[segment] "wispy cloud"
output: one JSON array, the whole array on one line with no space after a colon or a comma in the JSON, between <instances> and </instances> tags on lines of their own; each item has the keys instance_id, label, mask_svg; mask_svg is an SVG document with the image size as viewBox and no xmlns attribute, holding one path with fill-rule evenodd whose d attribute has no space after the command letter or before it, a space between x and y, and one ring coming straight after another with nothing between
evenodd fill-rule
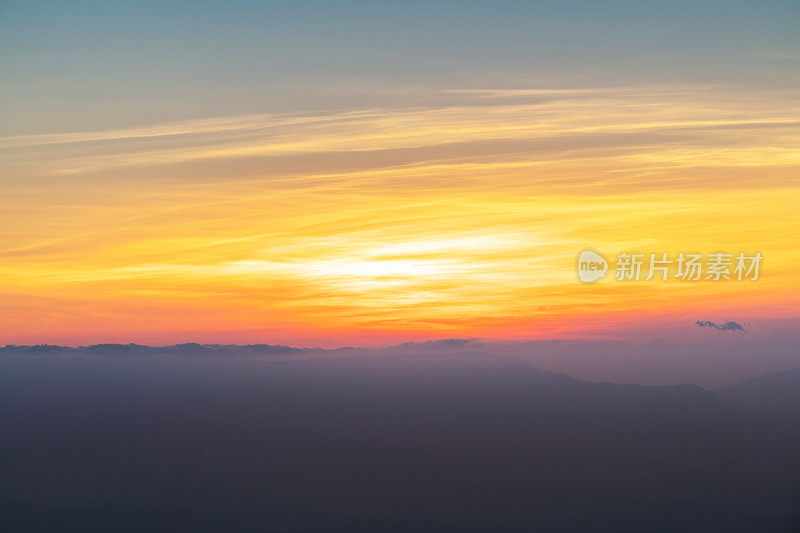
<instances>
[{"instance_id":1,"label":"wispy cloud","mask_svg":"<svg viewBox=\"0 0 800 533\"><path fill-rule=\"evenodd\" d=\"M745 331L744 325L738 323L733 321L729 321L719 324L717 324L711 321L702 321L698 320L694 323L698 326L702 328L710 328L715 329L719 331Z\"/></svg>"},{"instance_id":2,"label":"wispy cloud","mask_svg":"<svg viewBox=\"0 0 800 533\"><path fill-rule=\"evenodd\" d=\"M87 326L187 330L198 327L327 329L400 330L439 337L564 330L563 322L591 314L634 316L641 311L693 307L703 297L703 313L723 312L736 296L721 283L623 285L610 280L590 287L578 285L574 273L575 253L590 246L610 255L625 250L677 253L694 250L762 251L769 261L769 276L735 289L755 301L789 304L799 288L789 273L798 260L793 240L785 238L786 221L797 220L797 142L794 125L800 121L792 92L777 92L770 98L740 90L650 87L570 90L459 91L457 104L214 118L116 130L12 137L0 140L5 169L0 218L0 269L9 316L7 330L32 330L34 314L55 330Z\"/></svg>"},{"instance_id":3,"label":"wispy cloud","mask_svg":"<svg viewBox=\"0 0 800 533\"><path fill-rule=\"evenodd\" d=\"M451 165L461 163L495 165L516 162L531 166L556 159L576 161L610 158L627 169L668 162L672 166L712 165L789 164L795 162L795 145L786 128L800 125L800 111L788 112L787 102L798 95L781 92L766 100L747 93L659 88L562 89L456 91L477 99L487 96L519 96L522 100L484 105L464 105L374 109L295 115L251 115L180 122L120 130L0 138L0 146L11 160L31 160L23 149L46 145L62 146L50 155L39 151L33 171L69 175L137 169L206 161L227 161L238 166L272 165L276 158L292 158L297 161L327 154L359 154L363 170L388 167L382 162L389 152L418 151L405 159L409 163L425 162Z\"/></svg>"}]
</instances>

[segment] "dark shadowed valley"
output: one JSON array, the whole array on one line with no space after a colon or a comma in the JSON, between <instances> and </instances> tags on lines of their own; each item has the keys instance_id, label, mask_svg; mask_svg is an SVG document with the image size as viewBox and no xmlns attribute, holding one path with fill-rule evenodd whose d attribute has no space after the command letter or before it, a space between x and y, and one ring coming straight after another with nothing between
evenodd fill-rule
<instances>
[{"instance_id":1,"label":"dark shadowed valley","mask_svg":"<svg viewBox=\"0 0 800 533\"><path fill-rule=\"evenodd\" d=\"M7 531L647 531L798 531L800 520L800 408L788 392L774 393L773 379L764 378L715 392L692 385L655 387L581 381L539 369L519 359L467 352L276 360L265 357L236 355L196 357L164 352L107 347L90 353L56 349L5 349L0 360L0 512ZM782 388L797 391L798 382L780 375ZM770 401L737 401L759 397L759 386Z\"/></svg>"}]
</instances>

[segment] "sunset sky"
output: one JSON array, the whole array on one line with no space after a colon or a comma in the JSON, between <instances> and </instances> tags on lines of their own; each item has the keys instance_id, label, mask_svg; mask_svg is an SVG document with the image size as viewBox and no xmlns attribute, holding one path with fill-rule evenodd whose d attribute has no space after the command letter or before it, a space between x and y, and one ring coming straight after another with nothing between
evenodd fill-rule
<instances>
[{"instance_id":1,"label":"sunset sky","mask_svg":"<svg viewBox=\"0 0 800 533\"><path fill-rule=\"evenodd\" d=\"M0 344L132 342L163 344L185 341L340 346L447 337L476 337L496 339L669 337L696 320L749 322L760 330L797 325L800 311L800 4L789 2L644 2L416 3L148 3L126 7L113 3L0 3ZM763 254L759 280L617 281L612 274L590 285L576 278L576 255L589 247L611 260L620 252Z\"/></svg>"}]
</instances>

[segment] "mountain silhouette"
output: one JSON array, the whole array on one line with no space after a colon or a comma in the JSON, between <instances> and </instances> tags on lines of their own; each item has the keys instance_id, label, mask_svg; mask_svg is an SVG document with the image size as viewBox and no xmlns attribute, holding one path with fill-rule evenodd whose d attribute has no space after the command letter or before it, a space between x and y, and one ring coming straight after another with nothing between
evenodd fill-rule
<instances>
[{"instance_id":1,"label":"mountain silhouette","mask_svg":"<svg viewBox=\"0 0 800 533\"><path fill-rule=\"evenodd\" d=\"M732 403L763 411L774 410L800 410L800 366L787 370L765 374L716 391L719 396Z\"/></svg>"},{"instance_id":2,"label":"mountain silhouette","mask_svg":"<svg viewBox=\"0 0 800 533\"><path fill-rule=\"evenodd\" d=\"M199 531L703 531L796 531L800 521L800 417L794 411L763 415L693 385L657 387L588 382L533 367L522 360L473 352L275 360L271 358L143 357L138 355L106 357L41 350L0 359L0 404L4 409L0 434L0 508L8 531L190 530Z\"/></svg>"}]
</instances>

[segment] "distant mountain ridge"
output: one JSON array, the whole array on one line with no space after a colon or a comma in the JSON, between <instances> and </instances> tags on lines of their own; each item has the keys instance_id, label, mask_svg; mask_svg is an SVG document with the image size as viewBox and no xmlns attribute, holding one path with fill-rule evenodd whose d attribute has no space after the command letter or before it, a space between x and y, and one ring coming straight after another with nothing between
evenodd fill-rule
<instances>
[{"instance_id":1,"label":"distant mountain ridge","mask_svg":"<svg viewBox=\"0 0 800 533\"><path fill-rule=\"evenodd\" d=\"M59 345L40 344L36 345L7 345L0 348L0 354L50 353L97 354L101 353L105 355L126 354L134 355L155 354L217 354L221 355L236 354L246 354L250 352L265 353L298 353L310 351L314 349L299 348L278 344L250 344L246 345L226 344L203 344L191 342L160 346L152 346L133 343L124 344L120 343L104 343L75 347Z\"/></svg>"},{"instance_id":2,"label":"distant mountain ridge","mask_svg":"<svg viewBox=\"0 0 800 533\"><path fill-rule=\"evenodd\" d=\"M540 395L547 393L549 386L556 384L571 390L572 398L587 398L596 395L606 401L613 397L620 401L627 395L649 394L666 398L672 394L672 401L688 401L689 396L707 405L720 405L720 402L762 411L773 410L800 409L800 367L765 374L722 388L711 391L691 384L651 387L574 379L566 374L545 370L516 357L491 354L477 350L439 351L443 348L481 347L481 344L459 339L448 339L441 341L429 341L425 343L407 343L385 349L357 348L349 347L333 349L313 348L300 348L279 344L218 344L184 343L161 346L152 346L133 343L104 343L74 347L59 345L8 345L0 348L0 356L16 356L54 354L120 357L163 356L185 356L207 358L256 357L266 356L291 359L295 356L330 358L329 364L346 367L352 363L367 369L375 363L385 367L385 363L394 364L395 370L401 372L423 366L429 370L440 367L450 370L468 367L479 371L481 366L497 370L501 367L511 367L517 378L534 379L541 384L536 393ZM404 369L396 365L402 362L412 364ZM353 359L350 363L343 363L342 359ZM346 357L357 353L360 357Z\"/></svg>"}]
</instances>

